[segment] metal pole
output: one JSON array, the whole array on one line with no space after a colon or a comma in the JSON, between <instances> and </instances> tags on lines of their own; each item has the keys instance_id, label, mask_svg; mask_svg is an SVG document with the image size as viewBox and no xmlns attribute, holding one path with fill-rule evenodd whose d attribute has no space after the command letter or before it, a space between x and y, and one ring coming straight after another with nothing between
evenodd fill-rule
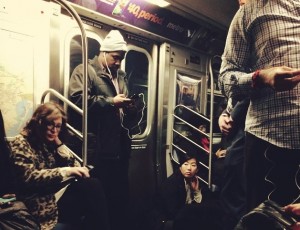
<instances>
[{"instance_id":1,"label":"metal pole","mask_svg":"<svg viewBox=\"0 0 300 230\"><path fill-rule=\"evenodd\" d=\"M87 38L85 30L82 22L79 15L78 14L68 2L64 0L53 0L63 6L74 18L78 24L79 27L81 32L82 38L82 49L83 59L82 57L83 65L83 83L82 104L82 108L83 112L82 121L82 132L83 136L82 155L83 165L84 167L87 163L87 60L88 62L87 53Z\"/></svg>"}]
</instances>

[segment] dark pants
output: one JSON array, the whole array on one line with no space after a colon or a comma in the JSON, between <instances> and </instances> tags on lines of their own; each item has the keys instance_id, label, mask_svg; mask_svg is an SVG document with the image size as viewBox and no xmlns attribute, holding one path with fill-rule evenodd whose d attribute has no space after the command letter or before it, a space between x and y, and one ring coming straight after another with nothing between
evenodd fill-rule
<instances>
[{"instance_id":1,"label":"dark pants","mask_svg":"<svg viewBox=\"0 0 300 230\"><path fill-rule=\"evenodd\" d=\"M111 159L112 160L100 160L96 165L95 172L97 176L103 183L103 185L107 199L108 208L109 212L110 225L112 230L129 229L129 201L129 182L128 175L129 159L119 159L115 160Z\"/></svg>"},{"instance_id":2,"label":"dark pants","mask_svg":"<svg viewBox=\"0 0 300 230\"><path fill-rule=\"evenodd\" d=\"M222 229L222 223L223 213L218 203L214 201L207 202L203 202L199 204L189 204L180 209L177 214L173 221L173 230L178 230L197 229L218 230Z\"/></svg>"},{"instance_id":3,"label":"dark pants","mask_svg":"<svg viewBox=\"0 0 300 230\"><path fill-rule=\"evenodd\" d=\"M78 179L78 181L72 183L67 189L63 195L58 202L59 218L59 222L69 224L76 227L73 227L73 229L90 230L97 229L106 230L110 230L108 218L106 199L102 185L98 179L94 178L86 178L84 179Z\"/></svg>"},{"instance_id":4,"label":"dark pants","mask_svg":"<svg viewBox=\"0 0 300 230\"><path fill-rule=\"evenodd\" d=\"M247 210L250 211L268 198L283 206L292 202L299 196L299 192L300 178L299 166L300 164L300 150L293 150L280 148L258 138L246 132L246 143L245 147L246 151L245 160L246 183L247 199Z\"/></svg>"},{"instance_id":5,"label":"dark pants","mask_svg":"<svg viewBox=\"0 0 300 230\"><path fill-rule=\"evenodd\" d=\"M231 144L227 149L226 156L224 160L223 185L221 191L221 202L225 212L224 224L223 229L226 230L232 230L234 226L238 223L239 219L246 213L246 195L245 186L244 163L244 156L245 134L243 129L239 129L236 134Z\"/></svg>"}]
</instances>

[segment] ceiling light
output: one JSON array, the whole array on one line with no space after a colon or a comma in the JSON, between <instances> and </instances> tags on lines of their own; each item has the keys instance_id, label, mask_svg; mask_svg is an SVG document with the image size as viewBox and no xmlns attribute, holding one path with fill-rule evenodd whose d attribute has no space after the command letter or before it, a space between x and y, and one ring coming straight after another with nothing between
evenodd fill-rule
<instances>
[{"instance_id":1,"label":"ceiling light","mask_svg":"<svg viewBox=\"0 0 300 230\"><path fill-rule=\"evenodd\" d=\"M164 0L145 0L148 2L156 5L160 7L166 7L170 5L170 3Z\"/></svg>"}]
</instances>

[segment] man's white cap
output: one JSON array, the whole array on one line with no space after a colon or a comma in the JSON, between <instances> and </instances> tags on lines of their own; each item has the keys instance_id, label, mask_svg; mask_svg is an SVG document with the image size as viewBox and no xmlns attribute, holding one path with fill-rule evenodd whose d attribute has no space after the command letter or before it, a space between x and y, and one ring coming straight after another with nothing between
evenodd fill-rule
<instances>
[{"instance_id":1,"label":"man's white cap","mask_svg":"<svg viewBox=\"0 0 300 230\"><path fill-rule=\"evenodd\" d=\"M100 47L100 51L105 51L109 52L118 51L122 51L127 52L127 44L124 39L120 32L117 30L111 30L107 35L103 41Z\"/></svg>"}]
</instances>

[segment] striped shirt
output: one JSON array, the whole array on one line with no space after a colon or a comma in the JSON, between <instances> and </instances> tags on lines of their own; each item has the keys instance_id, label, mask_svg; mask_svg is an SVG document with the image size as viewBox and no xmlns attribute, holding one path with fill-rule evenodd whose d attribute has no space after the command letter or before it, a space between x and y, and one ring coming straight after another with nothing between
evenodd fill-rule
<instances>
[{"instance_id":1,"label":"striped shirt","mask_svg":"<svg viewBox=\"0 0 300 230\"><path fill-rule=\"evenodd\" d=\"M245 130L255 136L279 147L291 149L300 149L300 83L292 90L281 92L276 92L271 87L256 88L252 88L252 76L254 71L274 66L286 66L294 68L300 68L300 0L251 0L237 11L229 29L224 52L222 56L222 62L219 79L219 86L223 93L234 101L250 96L251 100L246 119L246 123Z\"/></svg>"}]
</instances>

